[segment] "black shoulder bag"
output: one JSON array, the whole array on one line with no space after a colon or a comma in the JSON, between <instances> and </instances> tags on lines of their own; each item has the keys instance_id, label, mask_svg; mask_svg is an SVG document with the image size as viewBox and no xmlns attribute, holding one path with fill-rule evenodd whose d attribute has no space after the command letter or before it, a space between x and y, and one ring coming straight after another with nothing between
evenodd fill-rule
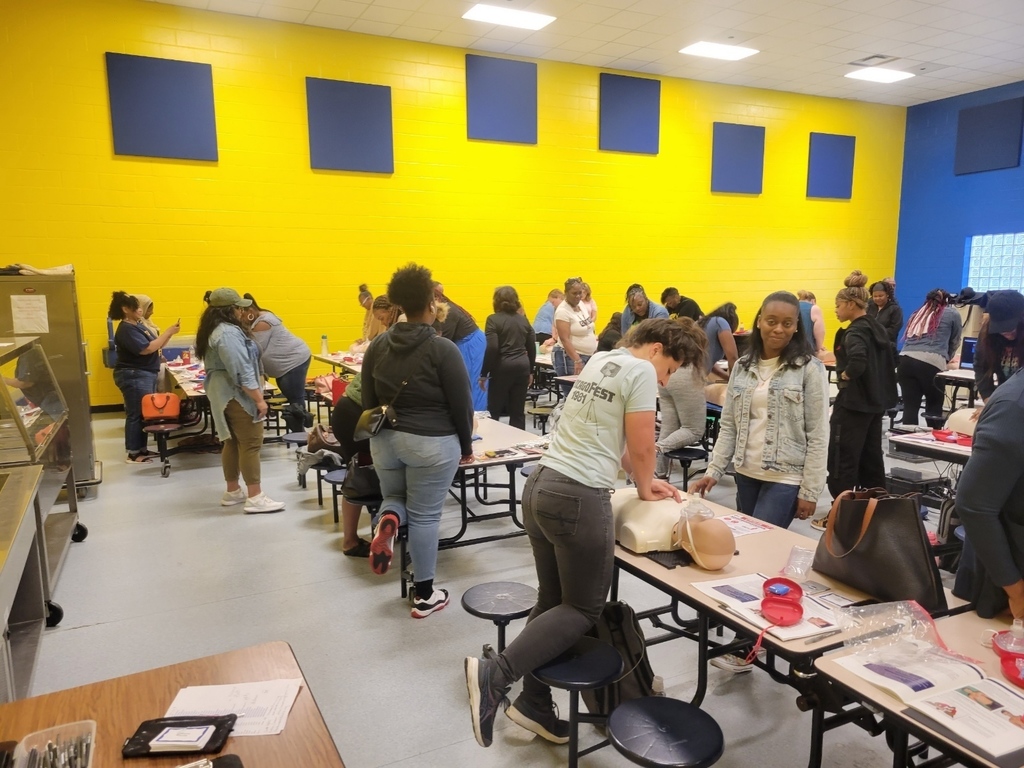
<instances>
[{"instance_id":1,"label":"black shoulder bag","mask_svg":"<svg viewBox=\"0 0 1024 768\"><path fill-rule=\"evenodd\" d=\"M424 356L431 346L434 336L431 336L426 343L422 344L412 357L415 362L409 366L405 377L392 398L391 404L384 404L371 409L364 409L353 431L353 438L357 441L370 439L378 434L387 420L393 428L398 422L398 416L394 406L400 394L408 382L417 371Z\"/></svg>"}]
</instances>

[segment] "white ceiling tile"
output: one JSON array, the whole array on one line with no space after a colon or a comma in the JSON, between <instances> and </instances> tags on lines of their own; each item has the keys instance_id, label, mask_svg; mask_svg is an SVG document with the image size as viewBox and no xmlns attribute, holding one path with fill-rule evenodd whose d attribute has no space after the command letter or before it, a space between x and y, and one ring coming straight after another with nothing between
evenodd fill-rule
<instances>
[{"instance_id":1,"label":"white ceiling tile","mask_svg":"<svg viewBox=\"0 0 1024 768\"><path fill-rule=\"evenodd\" d=\"M638 47L642 47L651 46L661 41L664 36L651 33L636 31L632 31L624 34L618 38L616 38L616 42L632 45Z\"/></svg>"},{"instance_id":2,"label":"white ceiling tile","mask_svg":"<svg viewBox=\"0 0 1024 768\"><path fill-rule=\"evenodd\" d=\"M313 12L307 17L304 23L311 25L342 30L346 30L358 19L337 15Z\"/></svg>"},{"instance_id":3,"label":"white ceiling tile","mask_svg":"<svg viewBox=\"0 0 1024 768\"><path fill-rule=\"evenodd\" d=\"M558 19L545 30L533 32L468 21L460 17L473 0L163 0L169 4L249 15L472 49L636 71L880 103L910 105L1024 79L1024 0L507 0L511 7L554 15ZM897 67L931 66L940 68L896 85L882 86L845 79L850 61L875 53L898 56ZM762 52L746 62L721 62L678 55L678 49L699 39L750 45Z\"/></svg>"},{"instance_id":4,"label":"white ceiling tile","mask_svg":"<svg viewBox=\"0 0 1024 768\"><path fill-rule=\"evenodd\" d=\"M356 2L353 0L319 0L314 10L315 13L329 14L357 18L361 15L362 11L369 7L369 2Z\"/></svg>"},{"instance_id":5,"label":"white ceiling tile","mask_svg":"<svg viewBox=\"0 0 1024 768\"><path fill-rule=\"evenodd\" d=\"M210 0L209 4L207 8L212 11L235 14L256 16L262 4L263 0Z\"/></svg>"},{"instance_id":6,"label":"white ceiling tile","mask_svg":"<svg viewBox=\"0 0 1024 768\"><path fill-rule=\"evenodd\" d=\"M308 10L295 9L265 3L261 8L258 15L262 18L280 21L296 23L303 23L309 14Z\"/></svg>"},{"instance_id":7,"label":"white ceiling tile","mask_svg":"<svg viewBox=\"0 0 1024 768\"><path fill-rule=\"evenodd\" d=\"M363 19L358 19L349 27L349 31L372 35L385 36L389 36L397 29L398 25L372 21Z\"/></svg>"},{"instance_id":8,"label":"white ceiling tile","mask_svg":"<svg viewBox=\"0 0 1024 768\"><path fill-rule=\"evenodd\" d=\"M431 40L432 43L458 48L471 48L480 37L451 32L443 31L436 34Z\"/></svg>"},{"instance_id":9,"label":"white ceiling tile","mask_svg":"<svg viewBox=\"0 0 1024 768\"><path fill-rule=\"evenodd\" d=\"M624 34L623 29L601 25L594 25L589 29L578 35L583 38L600 40L604 42L611 42Z\"/></svg>"},{"instance_id":10,"label":"white ceiling tile","mask_svg":"<svg viewBox=\"0 0 1024 768\"><path fill-rule=\"evenodd\" d=\"M618 27L625 29L634 29L654 21L656 17L646 14L635 13L631 11L622 11L610 17L603 22L605 25Z\"/></svg>"}]
</instances>

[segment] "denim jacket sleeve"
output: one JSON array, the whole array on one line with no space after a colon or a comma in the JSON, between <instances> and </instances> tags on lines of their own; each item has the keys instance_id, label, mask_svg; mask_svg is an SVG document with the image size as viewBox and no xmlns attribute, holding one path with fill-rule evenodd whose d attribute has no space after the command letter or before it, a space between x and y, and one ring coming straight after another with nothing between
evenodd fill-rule
<instances>
[{"instance_id":1,"label":"denim jacket sleeve","mask_svg":"<svg viewBox=\"0 0 1024 768\"><path fill-rule=\"evenodd\" d=\"M719 431L714 447L711 461L705 473L716 481L720 480L724 475L729 462L733 460L737 437L737 422L740 414L735 413L734 400L730 393L733 388L738 375L743 368L738 364L733 366L726 392L725 402L720 420Z\"/></svg>"},{"instance_id":2,"label":"denim jacket sleeve","mask_svg":"<svg viewBox=\"0 0 1024 768\"><path fill-rule=\"evenodd\" d=\"M824 366L820 360L813 358L803 367L804 387L804 415L807 438L807 451L804 462L803 477L798 495L799 499L816 502L823 491L826 479L829 436L829 391L827 375Z\"/></svg>"},{"instance_id":3,"label":"denim jacket sleeve","mask_svg":"<svg viewBox=\"0 0 1024 768\"><path fill-rule=\"evenodd\" d=\"M245 337L241 331L234 328L225 328L218 351L220 355L222 363L236 385L244 389L259 389L258 372L259 368L258 355L256 359L250 354L250 342L255 352L256 347L255 343Z\"/></svg>"}]
</instances>

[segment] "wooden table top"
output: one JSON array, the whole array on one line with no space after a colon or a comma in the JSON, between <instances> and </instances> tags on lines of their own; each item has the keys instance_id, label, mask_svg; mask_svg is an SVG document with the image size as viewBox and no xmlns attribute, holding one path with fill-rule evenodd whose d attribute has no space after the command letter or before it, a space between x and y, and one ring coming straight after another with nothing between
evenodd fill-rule
<instances>
[{"instance_id":1,"label":"wooden table top","mask_svg":"<svg viewBox=\"0 0 1024 768\"><path fill-rule=\"evenodd\" d=\"M303 685L295 701L284 730L279 735L230 737L222 753L238 755L246 768L280 768L284 766L316 766L320 768L345 768L289 644L276 641L0 705L0 741L19 741L27 734L59 724L91 719L98 722L94 764L99 768L124 765L136 768L168 768L190 762L195 756L184 755L123 759L121 755L122 744L144 720L162 717L180 689L187 686L255 682L277 679L303 679Z\"/></svg>"}]
</instances>

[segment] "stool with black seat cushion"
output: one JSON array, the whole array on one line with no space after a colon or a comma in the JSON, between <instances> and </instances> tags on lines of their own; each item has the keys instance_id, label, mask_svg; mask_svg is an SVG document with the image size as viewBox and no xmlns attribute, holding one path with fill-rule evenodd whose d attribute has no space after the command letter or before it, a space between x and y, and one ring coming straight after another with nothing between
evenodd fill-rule
<instances>
[{"instance_id":1,"label":"stool with black seat cushion","mask_svg":"<svg viewBox=\"0 0 1024 768\"><path fill-rule=\"evenodd\" d=\"M714 765L722 756L724 749L724 738L720 727L714 719L695 705L675 699L661 696L650 696L625 701L613 710L607 721L608 737L613 746L632 763L651 768L704 768Z\"/></svg>"},{"instance_id":2,"label":"stool with black seat cushion","mask_svg":"<svg viewBox=\"0 0 1024 768\"><path fill-rule=\"evenodd\" d=\"M161 477L168 477L170 473L170 464L169 460L170 452L168 446L168 438L171 432L181 429L181 425L177 423L152 423L144 425L143 430L147 433L153 435L156 441L161 465Z\"/></svg>"},{"instance_id":3,"label":"stool with black seat cushion","mask_svg":"<svg viewBox=\"0 0 1024 768\"><path fill-rule=\"evenodd\" d=\"M339 521L339 511L338 500L341 495L341 488L347 475L348 470L345 467L328 472L323 475L323 481L331 486L334 522L336 525Z\"/></svg>"},{"instance_id":4,"label":"stool with black seat cushion","mask_svg":"<svg viewBox=\"0 0 1024 768\"><path fill-rule=\"evenodd\" d=\"M500 581L476 585L465 592L461 600L464 610L476 617L491 620L498 629L498 653L504 652L505 647L505 629L512 620L527 616L536 603L538 594L536 589L527 585L515 582Z\"/></svg>"},{"instance_id":5,"label":"stool with black seat cushion","mask_svg":"<svg viewBox=\"0 0 1024 768\"><path fill-rule=\"evenodd\" d=\"M708 457L708 451L702 447L698 446L694 446L676 449L664 452L662 455L669 460L668 469L669 476L671 476L671 461L678 461L684 471L683 486L684 491L688 491L688 482L697 472L691 474L690 469L691 464L695 461L706 461Z\"/></svg>"},{"instance_id":6,"label":"stool with black seat cushion","mask_svg":"<svg viewBox=\"0 0 1024 768\"><path fill-rule=\"evenodd\" d=\"M622 673L624 664L620 653L611 645L595 638L585 636L564 653L533 671L533 675L540 681L548 686L570 691L569 725L570 729L568 768L576 768L579 757L606 746L609 742L604 740L583 750L579 750L579 738L578 731L580 723L605 724L607 717L579 711L579 691L600 688L613 683Z\"/></svg>"}]
</instances>

